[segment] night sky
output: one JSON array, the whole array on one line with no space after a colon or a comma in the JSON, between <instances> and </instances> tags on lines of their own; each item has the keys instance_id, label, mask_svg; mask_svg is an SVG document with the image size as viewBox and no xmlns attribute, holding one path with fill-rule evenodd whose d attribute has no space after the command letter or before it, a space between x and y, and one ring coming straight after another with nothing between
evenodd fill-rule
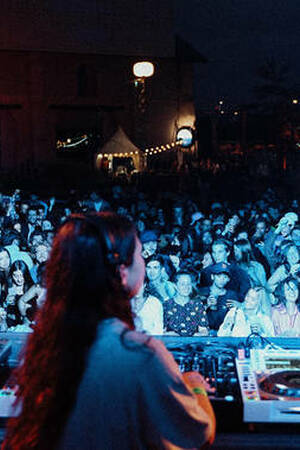
<instances>
[{"instance_id":1,"label":"night sky","mask_svg":"<svg viewBox=\"0 0 300 450\"><path fill-rule=\"evenodd\" d=\"M177 0L176 27L182 37L192 44L208 60L208 64L196 64L196 102L200 108L209 109L220 99L235 105L251 103L255 100L253 88L258 81L257 68L271 58L278 64L288 64L289 70L285 84L293 86L300 82L300 0L191 0L187 1Z\"/></svg>"}]
</instances>

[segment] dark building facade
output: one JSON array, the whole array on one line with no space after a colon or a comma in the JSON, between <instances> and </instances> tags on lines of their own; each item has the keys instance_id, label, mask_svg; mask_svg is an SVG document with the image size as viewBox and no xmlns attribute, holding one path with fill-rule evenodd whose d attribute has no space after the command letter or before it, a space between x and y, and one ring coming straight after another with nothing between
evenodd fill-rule
<instances>
[{"instance_id":1,"label":"dark building facade","mask_svg":"<svg viewBox=\"0 0 300 450\"><path fill-rule=\"evenodd\" d=\"M140 0L80 0L69 2L54 0L50 2L37 2L33 0L2 0L1 5L2 14L0 30L0 122L1 142L0 165L3 171L29 172L55 161L60 157L56 147L57 140L66 138L69 134L91 132L95 138L92 153L110 138L120 124L135 144L142 147L164 144L174 140L177 128L183 125L194 125L194 112L192 88L192 63L184 61L184 55L178 55L174 29L173 0L154 0L145 2ZM138 110L136 102L136 89L132 72L133 63L141 60L149 60L155 65L155 72L152 78L146 81L146 92L147 108L143 114Z\"/></svg>"}]
</instances>

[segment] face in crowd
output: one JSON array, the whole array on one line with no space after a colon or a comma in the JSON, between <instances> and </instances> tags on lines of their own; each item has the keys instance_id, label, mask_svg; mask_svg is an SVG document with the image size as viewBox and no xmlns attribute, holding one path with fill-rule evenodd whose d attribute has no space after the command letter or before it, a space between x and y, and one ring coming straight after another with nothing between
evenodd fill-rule
<instances>
[{"instance_id":1,"label":"face in crowd","mask_svg":"<svg viewBox=\"0 0 300 450\"><path fill-rule=\"evenodd\" d=\"M215 263L220 263L224 262L227 263L228 261L229 253L230 253L225 244L213 244L212 249L212 256Z\"/></svg>"},{"instance_id":2,"label":"face in crowd","mask_svg":"<svg viewBox=\"0 0 300 450\"><path fill-rule=\"evenodd\" d=\"M202 240L203 244L209 245L212 244L213 240L213 239L212 235L210 231L207 231L203 232Z\"/></svg>"},{"instance_id":3,"label":"face in crowd","mask_svg":"<svg viewBox=\"0 0 300 450\"><path fill-rule=\"evenodd\" d=\"M212 230L211 229L211 220L209 219L204 219L202 223L202 230L203 232L208 231Z\"/></svg>"},{"instance_id":4,"label":"face in crowd","mask_svg":"<svg viewBox=\"0 0 300 450\"><path fill-rule=\"evenodd\" d=\"M293 241L297 247L300 247L300 229L296 228L292 230L291 237Z\"/></svg>"},{"instance_id":5,"label":"face in crowd","mask_svg":"<svg viewBox=\"0 0 300 450\"><path fill-rule=\"evenodd\" d=\"M178 276L176 284L177 291L180 296L185 297L189 297L192 292L192 288L193 288L192 284L192 280L190 275L186 274L182 274Z\"/></svg>"},{"instance_id":6,"label":"face in crowd","mask_svg":"<svg viewBox=\"0 0 300 450\"><path fill-rule=\"evenodd\" d=\"M291 234L298 220L298 216L297 214L292 212L288 212L281 218L277 226L276 233L280 232L281 236L284 238L288 238Z\"/></svg>"},{"instance_id":7,"label":"face in crowd","mask_svg":"<svg viewBox=\"0 0 300 450\"><path fill-rule=\"evenodd\" d=\"M258 222L257 222L256 226L255 233L258 238L262 238L266 233L267 230L266 223L262 221Z\"/></svg>"},{"instance_id":8,"label":"face in crowd","mask_svg":"<svg viewBox=\"0 0 300 450\"><path fill-rule=\"evenodd\" d=\"M40 244L35 247L35 258L38 263L39 264L40 264L47 261L49 254L49 247L43 244Z\"/></svg>"},{"instance_id":9,"label":"face in crowd","mask_svg":"<svg viewBox=\"0 0 300 450\"><path fill-rule=\"evenodd\" d=\"M149 262L148 263L146 267L146 273L149 280L150 281L157 281L161 279L162 269L161 263L158 261L154 260Z\"/></svg>"},{"instance_id":10,"label":"face in crowd","mask_svg":"<svg viewBox=\"0 0 300 450\"><path fill-rule=\"evenodd\" d=\"M31 238L31 245L34 247L43 243L43 235L41 234L34 234Z\"/></svg>"},{"instance_id":11,"label":"face in crowd","mask_svg":"<svg viewBox=\"0 0 300 450\"><path fill-rule=\"evenodd\" d=\"M293 303L296 303L297 299L298 301L299 294L299 290L297 284L297 283L292 280L289 280L291 281L285 283L283 287L284 291L284 294L286 301Z\"/></svg>"},{"instance_id":12,"label":"face in crowd","mask_svg":"<svg viewBox=\"0 0 300 450\"><path fill-rule=\"evenodd\" d=\"M28 210L29 206L26 202L22 202L20 206L20 210L21 214L26 215Z\"/></svg>"},{"instance_id":13,"label":"face in crowd","mask_svg":"<svg viewBox=\"0 0 300 450\"><path fill-rule=\"evenodd\" d=\"M38 216L37 215L37 211L33 209L29 209L28 212L27 219L29 223L29 224L34 225L36 224Z\"/></svg>"},{"instance_id":14,"label":"face in crowd","mask_svg":"<svg viewBox=\"0 0 300 450\"><path fill-rule=\"evenodd\" d=\"M143 245L143 251L147 256L148 257L154 255L157 250L157 241L151 240L152 241L144 242Z\"/></svg>"},{"instance_id":15,"label":"face in crowd","mask_svg":"<svg viewBox=\"0 0 300 450\"><path fill-rule=\"evenodd\" d=\"M17 286L23 286L24 282L24 276L21 270L17 269L19 270L15 270L12 274L13 283Z\"/></svg>"},{"instance_id":16,"label":"face in crowd","mask_svg":"<svg viewBox=\"0 0 300 450\"><path fill-rule=\"evenodd\" d=\"M214 263L211 255L209 252L206 252L203 257L202 261L201 261L203 268L205 268L213 264Z\"/></svg>"},{"instance_id":17,"label":"face in crowd","mask_svg":"<svg viewBox=\"0 0 300 450\"><path fill-rule=\"evenodd\" d=\"M177 269L180 267L180 257L178 255L174 254L170 254L169 257L174 267Z\"/></svg>"},{"instance_id":18,"label":"face in crowd","mask_svg":"<svg viewBox=\"0 0 300 450\"><path fill-rule=\"evenodd\" d=\"M236 261L238 262L242 260L242 251L240 247L236 245L234 247L234 256Z\"/></svg>"},{"instance_id":19,"label":"face in crowd","mask_svg":"<svg viewBox=\"0 0 300 450\"><path fill-rule=\"evenodd\" d=\"M288 237L291 233L295 225L295 223L291 221L287 221L289 222L284 226L282 227L281 231L281 235L284 237Z\"/></svg>"},{"instance_id":20,"label":"face in crowd","mask_svg":"<svg viewBox=\"0 0 300 450\"><path fill-rule=\"evenodd\" d=\"M244 309L247 310L258 310L258 309L260 305L260 293L257 291L253 289L249 289L245 297L244 304Z\"/></svg>"},{"instance_id":21,"label":"face in crowd","mask_svg":"<svg viewBox=\"0 0 300 450\"><path fill-rule=\"evenodd\" d=\"M216 274L212 274L212 277L213 283L216 287L223 290L228 283L230 279L229 275L226 273L220 273Z\"/></svg>"},{"instance_id":22,"label":"face in crowd","mask_svg":"<svg viewBox=\"0 0 300 450\"><path fill-rule=\"evenodd\" d=\"M8 271L8 270L10 266L10 257L7 251L5 250L4 250L0 252L0 271Z\"/></svg>"},{"instance_id":23,"label":"face in crowd","mask_svg":"<svg viewBox=\"0 0 300 450\"><path fill-rule=\"evenodd\" d=\"M229 219L229 223L233 225L233 227L235 227L240 223L240 219L238 215L236 214L235 214Z\"/></svg>"},{"instance_id":24,"label":"face in crowd","mask_svg":"<svg viewBox=\"0 0 300 450\"><path fill-rule=\"evenodd\" d=\"M53 230L53 226L51 222L48 220L46 219L42 221L42 230L45 231Z\"/></svg>"},{"instance_id":25,"label":"face in crowd","mask_svg":"<svg viewBox=\"0 0 300 450\"><path fill-rule=\"evenodd\" d=\"M44 210L41 206L41 208L38 208L37 217L38 221L42 222L41 221L43 220L44 216Z\"/></svg>"},{"instance_id":26,"label":"face in crowd","mask_svg":"<svg viewBox=\"0 0 300 450\"><path fill-rule=\"evenodd\" d=\"M288 263L292 266L295 264L299 263L299 252L296 246L292 245L288 250L286 256Z\"/></svg>"}]
</instances>

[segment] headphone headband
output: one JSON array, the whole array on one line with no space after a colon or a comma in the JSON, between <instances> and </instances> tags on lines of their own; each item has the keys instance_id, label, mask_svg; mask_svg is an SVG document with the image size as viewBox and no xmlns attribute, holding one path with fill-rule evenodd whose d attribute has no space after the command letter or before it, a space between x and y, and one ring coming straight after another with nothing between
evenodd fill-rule
<instances>
[{"instance_id":1,"label":"headphone headband","mask_svg":"<svg viewBox=\"0 0 300 450\"><path fill-rule=\"evenodd\" d=\"M104 221L98 215L94 215L74 215L68 218L67 221L81 220L81 221L86 223L90 225L97 233L101 239L104 243L106 251L106 255L105 256L107 260L110 265L117 266L122 263L119 252L117 251L114 244L110 238L105 226ZM98 220L94 220L95 217Z\"/></svg>"}]
</instances>

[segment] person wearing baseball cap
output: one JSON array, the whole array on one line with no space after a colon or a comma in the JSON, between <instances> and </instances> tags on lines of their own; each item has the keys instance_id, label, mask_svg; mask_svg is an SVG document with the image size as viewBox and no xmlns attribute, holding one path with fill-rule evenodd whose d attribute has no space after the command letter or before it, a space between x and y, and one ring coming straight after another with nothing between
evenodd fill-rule
<instances>
[{"instance_id":1,"label":"person wearing baseball cap","mask_svg":"<svg viewBox=\"0 0 300 450\"><path fill-rule=\"evenodd\" d=\"M142 254L144 258L148 258L152 256L157 252L158 240L158 236L155 230L146 230L145 231L141 233L140 240L142 244Z\"/></svg>"},{"instance_id":2,"label":"person wearing baseball cap","mask_svg":"<svg viewBox=\"0 0 300 450\"><path fill-rule=\"evenodd\" d=\"M248 274L235 263L229 263L230 251L230 245L228 241L224 239L215 239L212 245L212 250L211 255L213 259L214 263L205 268L201 271L200 280L200 287L207 287L211 285L212 281L212 276L215 266L220 263L224 263L228 265L228 268L230 272L230 280L228 284L227 288L237 292L239 298L243 299L251 286Z\"/></svg>"},{"instance_id":3,"label":"person wearing baseball cap","mask_svg":"<svg viewBox=\"0 0 300 450\"><path fill-rule=\"evenodd\" d=\"M229 279L230 277L230 265L225 262L219 262L221 263L214 264L212 267L212 274L214 275L223 273L224 274L228 275Z\"/></svg>"},{"instance_id":4,"label":"person wearing baseball cap","mask_svg":"<svg viewBox=\"0 0 300 450\"><path fill-rule=\"evenodd\" d=\"M223 321L226 314L231 307L238 305L238 297L236 292L227 288L231 277L230 265L224 262L220 262L211 266L211 274L212 284L208 287L201 288L199 293L202 301L206 307L208 321L210 330L210 334L215 335Z\"/></svg>"}]
</instances>

